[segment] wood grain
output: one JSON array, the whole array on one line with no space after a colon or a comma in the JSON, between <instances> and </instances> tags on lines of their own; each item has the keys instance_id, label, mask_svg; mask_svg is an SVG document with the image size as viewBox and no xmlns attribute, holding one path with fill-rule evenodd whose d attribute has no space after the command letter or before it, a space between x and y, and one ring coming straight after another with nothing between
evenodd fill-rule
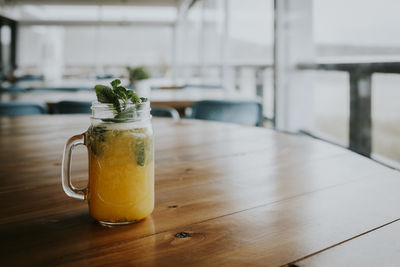
<instances>
[{"instance_id":1,"label":"wood grain","mask_svg":"<svg viewBox=\"0 0 400 267\"><path fill-rule=\"evenodd\" d=\"M363 266L367 267L384 266L398 266L400 261L400 242L399 238L400 230L400 222L397 221L384 227L378 229L325 251L296 263L299 266L352 266Z\"/></svg>"},{"instance_id":2,"label":"wood grain","mask_svg":"<svg viewBox=\"0 0 400 267\"><path fill-rule=\"evenodd\" d=\"M210 122L186 120L176 122L166 119L154 119L156 158L156 209L150 217L138 224L110 229L101 227L88 216L87 203L68 198L62 191L60 180L60 163L63 144L69 136L85 131L89 124L87 116L77 115L37 116L21 118L0 118L0 234L2 242L1 256L7 265L108 265L112 264L171 265L279 265L286 264L363 233L400 217L389 203L399 203L400 197L396 191L400 184L399 173L346 150L302 136L284 134L265 129ZM85 150L73 155L73 176L78 184L86 184L87 164ZM177 232L187 232L192 236L184 238L174 237Z\"/></svg>"}]
</instances>

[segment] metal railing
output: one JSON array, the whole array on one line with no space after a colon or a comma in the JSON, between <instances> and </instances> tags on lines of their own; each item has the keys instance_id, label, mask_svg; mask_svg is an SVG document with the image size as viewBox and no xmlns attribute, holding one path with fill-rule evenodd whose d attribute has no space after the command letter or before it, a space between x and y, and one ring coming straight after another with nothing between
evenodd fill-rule
<instances>
[{"instance_id":1,"label":"metal railing","mask_svg":"<svg viewBox=\"0 0 400 267\"><path fill-rule=\"evenodd\" d=\"M372 129L371 112L372 73L393 73L400 74L400 61L394 62L359 62L337 63L304 63L297 66L299 70L312 70L335 71L344 71L349 73L350 93L350 109L349 132L349 149L366 156L371 157L371 150L372 138L371 133Z\"/></svg>"}]
</instances>

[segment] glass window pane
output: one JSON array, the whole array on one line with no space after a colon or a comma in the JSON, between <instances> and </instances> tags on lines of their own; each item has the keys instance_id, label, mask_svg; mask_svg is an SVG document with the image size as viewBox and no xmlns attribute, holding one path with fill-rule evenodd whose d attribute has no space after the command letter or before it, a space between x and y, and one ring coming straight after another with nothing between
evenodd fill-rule
<instances>
[{"instance_id":1,"label":"glass window pane","mask_svg":"<svg viewBox=\"0 0 400 267\"><path fill-rule=\"evenodd\" d=\"M313 96L314 125L316 132L330 140L334 141L348 147L349 129L349 75L345 72L332 72L316 71L314 73Z\"/></svg>"},{"instance_id":2,"label":"glass window pane","mask_svg":"<svg viewBox=\"0 0 400 267\"><path fill-rule=\"evenodd\" d=\"M400 20L398 13L400 9L400 2L395 0L331 0L321 1L313 0L313 24L315 51L317 62L333 62L337 63L352 62L382 62L395 61L400 58L400 37L398 27ZM400 162L400 141L398 137L400 133L400 112L398 102L400 92L397 85L400 81L399 75L393 74L374 74L372 80L372 151L375 155L379 155ZM342 141L348 139L349 87L348 74L330 71L320 71L315 75L314 90L315 128Z\"/></svg>"},{"instance_id":3,"label":"glass window pane","mask_svg":"<svg viewBox=\"0 0 400 267\"><path fill-rule=\"evenodd\" d=\"M373 86L372 95L372 123L373 127L372 132L372 152L389 159L400 162L400 107L399 103L400 95L400 90L399 86L400 82L400 74L374 74L372 81Z\"/></svg>"}]
</instances>

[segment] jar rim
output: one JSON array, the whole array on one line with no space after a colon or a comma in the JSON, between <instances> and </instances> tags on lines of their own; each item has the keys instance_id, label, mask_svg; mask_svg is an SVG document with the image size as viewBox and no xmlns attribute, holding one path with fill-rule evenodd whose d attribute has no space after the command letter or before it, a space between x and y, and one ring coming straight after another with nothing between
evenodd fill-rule
<instances>
[{"instance_id":1,"label":"jar rim","mask_svg":"<svg viewBox=\"0 0 400 267\"><path fill-rule=\"evenodd\" d=\"M92 105L91 108L92 110L96 108L104 108L115 109L112 103L103 103L96 101L92 101ZM142 109L150 108L150 104L149 101L145 101L147 102L137 103L128 103L127 102L126 107L137 107L137 109L144 110ZM121 105L123 102L120 101Z\"/></svg>"},{"instance_id":2,"label":"jar rim","mask_svg":"<svg viewBox=\"0 0 400 267\"><path fill-rule=\"evenodd\" d=\"M101 103L97 101L93 101L91 109L92 113L91 119L96 120L101 120L104 122L126 122L141 121L146 120L151 118L150 109L151 111L150 104L148 101L141 103L126 103L120 102L122 110L121 112L117 112L113 104L109 103Z\"/></svg>"}]
</instances>

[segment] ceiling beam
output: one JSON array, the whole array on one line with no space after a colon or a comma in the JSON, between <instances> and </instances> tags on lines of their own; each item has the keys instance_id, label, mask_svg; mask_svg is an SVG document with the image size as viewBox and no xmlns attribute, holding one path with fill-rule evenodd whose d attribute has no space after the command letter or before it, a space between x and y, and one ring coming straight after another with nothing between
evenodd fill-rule
<instances>
[{"instance_id":1,"label":"ceiling beam","mask_svg":"<svg viewBox=\"0 0 400 267\"><path fill-rule=\"evenodd\" d=\"M161 27L172 27L176 24L174 22L152 21L112 21L86 20L82 21L76 20L71 21L65 20L20 20L18 25L25 26L82 26L138 26Z\"/></svg>"},{"instance_id":2,"label":"ceiling beam","mask_svg":"<svg viewBox=\"0 0 400 267\"><path fill-rule=\"evenodd\" d=\"M177 6L179 2L178 0L3 0L4 5L96 5L94 6L101 5L110 5L114 6L119 5L144 6Z\"/></svg>"}]
</instances>

